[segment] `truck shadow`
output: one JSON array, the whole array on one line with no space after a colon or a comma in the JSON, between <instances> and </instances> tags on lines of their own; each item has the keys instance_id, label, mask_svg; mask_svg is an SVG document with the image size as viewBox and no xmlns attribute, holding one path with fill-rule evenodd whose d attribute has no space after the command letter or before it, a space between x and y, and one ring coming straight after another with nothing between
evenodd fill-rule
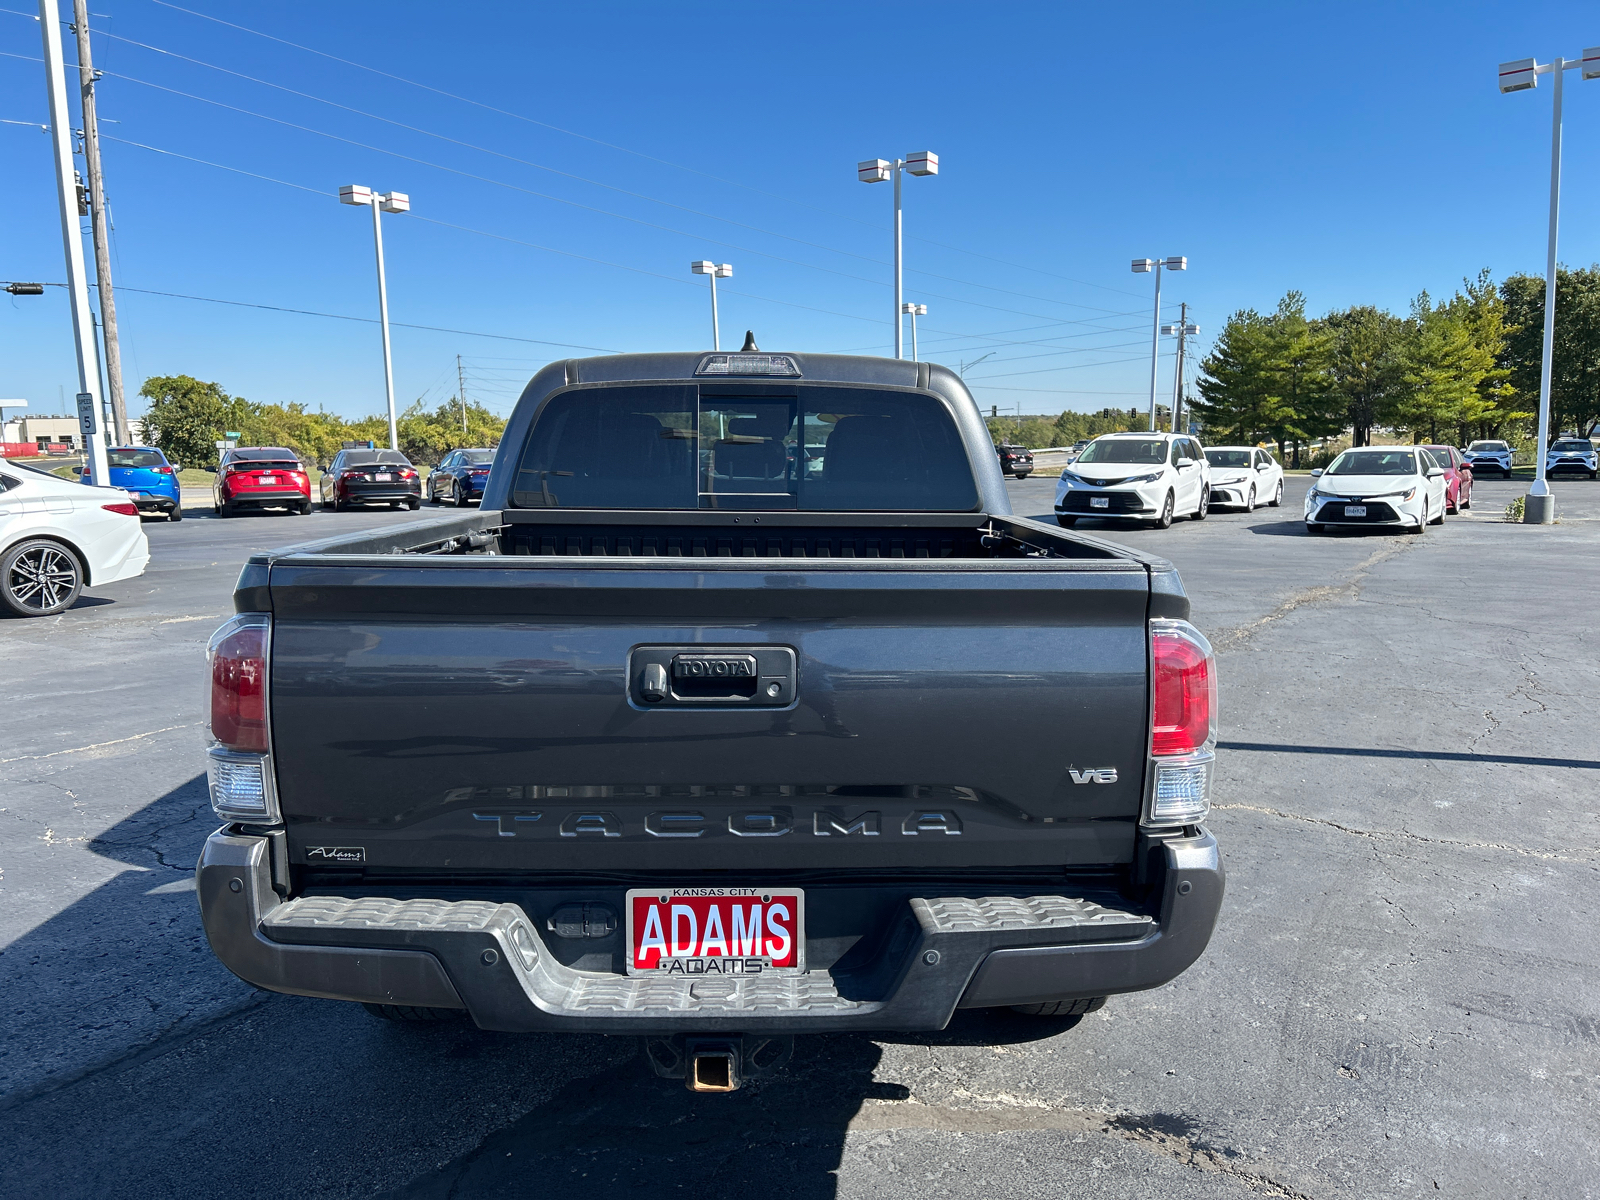
<instances>
[{"instance_id":1,"label":"truck shadow","mask_svg":"<svg viewBox=\"0 0 1600 1200\"><path fill-rule=\"evenodd\" d=\"M795 1055L787 1069L729 1095L698 1095L652 1074L641 1052L604 1072L573 1081L555 1095L442 1168L384 1194L385 1200L438 1200L466 1195L481 1200L526 1196L533 1180L540 1196L577 1200L615 1196L623 1191L668 1196L681 1187L699 1197L740 1197L752 1194L806 1200L834 1197L848 1127L866 1100L907 1100L909 1088L873 1079L882 1051L866 1037L843 1035L797 1039Z\"/></svg>"},{"instance_id":2,"label":"truck shadow","mask_svg":"<svg viewBox=\"0 0 1600 1200\"><path fill-rule=\"evenodd\" d=\"M833 1197L851 1123L864 1105L909 1098L909 1088L878 1079L882 1041L954 1046L1028 1041L1058 1033L1076 1021L962 1012L946 1031L877 1039L850 1034L800 1037L787 1067L730 1095L698 1095L651 1072L640 1038L587 1035L510 1035L481 1032L465 1020L411 1028L376 1019L355 1005L258 992L230 975L209 953L188 882L198 850L213 827L203 778L197 776L92 839L89 850L128 868L11 943L0 956L0 984L9 1012L0 1068L0 1195L96 1200L107 1195L384 1196L419 1200L448 1196L601 1197L629 1189L673 1195L680 1185L697 1196Z\"/></svg>"}]
</instances>

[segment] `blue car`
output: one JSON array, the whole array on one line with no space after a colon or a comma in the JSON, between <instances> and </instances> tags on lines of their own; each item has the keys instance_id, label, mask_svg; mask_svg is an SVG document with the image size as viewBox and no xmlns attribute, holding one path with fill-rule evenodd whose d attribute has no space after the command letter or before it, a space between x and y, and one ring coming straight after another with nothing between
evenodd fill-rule
<instances>
[{"instance_id":1,"label":"blue car","mask_svg":"<svg viewBox=\"0 0 1600 1200\"><path fill-rule=\"evenodd\" d=\"M115 447L107 450L110 479L104 484L128 490L141 514L163 513L173 522L182 520L181 490L178 475L181 466L168 460L161 450L150 447ZM103 482L91 478L91 466L80 468L81 483L92 484Z\"/></svg>"},{"instance_id":2,"label":"blue car","mask_svg":"<svg viewBox=\"0 0 1600 1200\"><path fill-rule=\"evenodd\" d=\"M429 476L427 481L428 499L435 504L451 502L460 507L467 507L472 500L481 501L496 453L493 448L471 448L452 451Z\"/></svg>"}]
</instances>

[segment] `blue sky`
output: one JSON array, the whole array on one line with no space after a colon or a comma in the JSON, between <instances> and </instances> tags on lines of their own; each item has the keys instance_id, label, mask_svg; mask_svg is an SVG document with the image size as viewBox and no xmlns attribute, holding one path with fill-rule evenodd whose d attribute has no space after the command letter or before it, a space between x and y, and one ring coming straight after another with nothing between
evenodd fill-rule
<instances>
[{"instance_id":1,"label":"blue sky","mask_svg":"<svg viewBox=\"0 0 1600 1200\"><path fill-rule=\"evenodd\" d=\"M721 288L724 344L752 328L764 350L890 352L889 186L857 183L855 162L928 148L940 154L940 175L906 180L906 296L930 307L920 326L923 357L955 365L992 353L967 376L981 404L1033 413L1139 405L1147 389L1151 277L1130 274L1131 257L1187 254L1190 271L1166 278L1165 303L1188 302L1208 341L1233 309L1271 307L1287 288L1302 289L1313 313L1360 302L1402 310L1420 289L1447 296L1466 274L1543 270L1548 177L1550 90L1499 96L1494 71L1502 59L1572 55L1600 40L1600 9L1579 3L1108 6L1084 4L373 4L91 0L96 49L107 178L129 392L148 375L190 373L257 401L302 402L353 417L382 408L380 343L375 325L145 294L163 292L372 318L376 305L369 216L334 199L344 182L409 192L414 213L384 218L392 320L502 337L394 329L398 400L453 396L460 353L470 395L505 413L541 362L592 350L709 349L709 301L690 260L731 261L736 275ZM48 139L36 127L0 124L0 280L65 279ZM66 297L54 288L43 299L0 296L0 394L52 412L77 389ZM1600 260L1600 85L1568 72L1562 261ZM0 11L0 120L43 123L47 115L37 21ZM256 35L261 32L465 98L460 100ZM28 0L0 0L0 8L30 14Z\"/></svg>"}]
</instances>

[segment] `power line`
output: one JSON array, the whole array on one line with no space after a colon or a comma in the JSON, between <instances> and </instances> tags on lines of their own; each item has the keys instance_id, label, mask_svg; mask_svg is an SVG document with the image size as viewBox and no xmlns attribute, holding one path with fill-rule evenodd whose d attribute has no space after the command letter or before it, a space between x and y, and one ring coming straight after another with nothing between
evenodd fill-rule
<instances>
[{"instance_id":1,"label":"power line","mask_svg":"<svg viewBox=\"0 0 1600 1200\"><path fill-rule=\"evenodd\" d=\"M876 228L877 223L835 212L777 193L772 193L745 183L723 177L529 117L301 44L173 4L168 0L150 0L153 3L337 62L505 116L709 179L864 226ZM980 258L1085 286L1141 298L1140 294L1062 275L1029 265L1016 263L914 235L911 239Z\"/></svg>"},{"instance_id":2,"label":"power line","mask_svg":"<svg viewBox=\"0 0 1600 1200\"><path fill-rule=\"evenodd\" d=\"M882 266L883 260L757 226L579 175L374 113L147 43L101 30L102 36L309 100L405 130L536 169L700 217L827 252ZM912 273L1027 299L1102 312L1107 311L1094 306L1021 292L978 281L960 279L911 267ZM587 208L592 211L619 219L634 221L639 219L536 192L531 192L543 198ZM819 270L831 269L773 255L765 255L779 261ZM761 255L765 252L729 243L713 242L742 252ZM697 235L663 226L651 226L690 237ZM872 283L876 280L835 272L850 278ZM131 77L106 72L131 82L146 83ZM251 114L268 119L263 114Z\"/></svg>"},{"instance_id":3,"label":"power line","mask_svg":"<svg viewBox=\"0 0 1600 1200\"><path fill-rule=\"evenodd\" d=\"M131 287L119 284L114 286L116 292L128 292L294 314L373 324L377 324L377 319L232 300L175 293ZM391 321L391 325L411 329L559 347L570 349L592 350L604 354L623 353L615 350L530 338Z\"/></svg>"}]
</instances>

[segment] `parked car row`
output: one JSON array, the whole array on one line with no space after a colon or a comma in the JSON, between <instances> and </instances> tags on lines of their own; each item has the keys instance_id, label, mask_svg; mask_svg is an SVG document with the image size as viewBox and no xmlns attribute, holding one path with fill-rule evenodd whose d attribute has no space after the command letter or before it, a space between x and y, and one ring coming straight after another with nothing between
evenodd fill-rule
<instances>
[{"instance_id":1,"label":"parked car row","mask_svg":"<svg viewBox=\"0 0 1600 1200\"><path fill-rule=\"evenodd\" d=\"M1235 508L1249 513L1261 504L1279 507L1284 495L1284 470L1269 451L1256 446L1221 446L1202 449L1194 437L1169 433L1120 433L1096 437L1060 475L1054 507L1059 524L1070 527L1084 517L1115 517L1147 521L1157 528L1167 528L1180 515L1202 521L1212 509ZM1306 497L1305 522L1313 534L1333 525L1398 526L1417 532L1471 506L1473 472L1470 458L1452 446L1364 447L1345 451L1326 469L1311 472L1316 481Z\"/></svg>"},{"instance_id":2,"label":"parked car row","mask_svg":"<svg viewBox=\"0 0 1600 1200\"><path fill-rule=\"evenodd\" d=\"M1061 470L1054 507L1059 524L1070 528L1082 517L1119 517L1151 521L1156 528L1168 528L1178 516L1203 521L1213 504L1210 462L1195 439L1186 435L1159 432L1110 434L1092 440L1067 469Z\"/></svg>"}]
</instances>

